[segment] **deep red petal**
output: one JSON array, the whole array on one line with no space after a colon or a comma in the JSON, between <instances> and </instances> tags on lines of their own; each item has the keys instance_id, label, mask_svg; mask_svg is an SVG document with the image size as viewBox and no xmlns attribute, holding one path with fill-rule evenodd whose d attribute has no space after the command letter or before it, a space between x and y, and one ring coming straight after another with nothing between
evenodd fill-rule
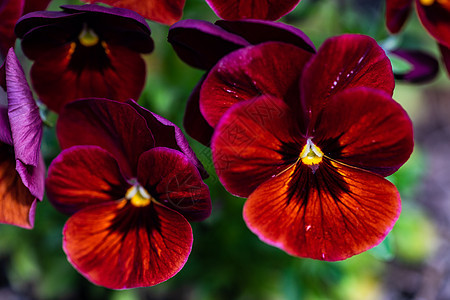
<instances>
[{"instance_id":1,"label":"deep red petal","mask_svg":"<svg viewBox=\"0 0 450 300\"><path fill-rule=\"evenodd\" d=\"M69 43L49 51L44 55L40 56L34 63L31 70L31 78L33 85L41 100L52 110L59 112L64 104L80 98L95 97L113 99L119 101L125 101L131 98L138 99L144 86L146 73L145 64L140 53L131 50L123 46L107 44L89 47L79 46L71 47Z\"/></svg>"},{"instance_id":2,"label":"deep red petal","mask_svg":"<svg viewBox=\"0 0 450 300\"><path fill-rule=\"evenodd\" d=\"M276 20L287 14L296 7L300 0L255 0L251 1L239 0L206 0L206 1L218 16L223 19L233 20L244 19L253 19Z\"/></svg>"},{"instance_id":3,"label":"deep red petal","mask_svg":"<svg viewBox=\"0 0 450 300\"><path fill-rule=\"evenodd\" d=\"M145 120L132 106L127 103L123 103L105 99L87 99L69 103L61 112L57 124L57 134L62 150L77 145L97 145L111 153L118 162L121 169L128 178L136 177L137 172L137 165L139 157L141 154L154 146L154 141L152 133L148 128Z\"/></svg>"},{"instance_id":4,"label":"deep red petal","mask_svg":"<svg viewBox=\"0 0 450 300\"><path fill-rule=\"evenodd\" d=\"M46 192L49 199L54 206L59 210L65 213L71 214L87 206L101 202L118 200L124 197L129 186L122 174L116 160L110 153L96 146L74 146L61 152L51 163L46 181Z\"/></svg>"},{"instance_id":5,"label":"deep red petal","mask_svg":"<svg viewBox=\"0 0 450 300\"><path fill-rule=\"evenodd\" d=\"M14 46L16 38L14 31L14 27L17 21L22 14L24 5L24 0L2 0L0 4L0 58L4 58L7 53L9 48Z\"/></svg>"},{"instance_id":6,"label":"deep red petal","mask_svg":"<svg viewBox=\"0 0 450 300\"><path fill-rule=\"evenodd\" d=\"M150 111L139 105L134 100L130 100L126 102L131 105L147 122L147 126L152 133L155 142L154 147L165 147L180 151L197 167L203 179L205 179L209 176L203 166L190 146L184 134L178 126L166 119Z\"/></svg>"},{"instance_id":7,"label":"deep red petal","mask_svg":"<svg viewBox=\"0 0 450 300\"><path fill-rule=\"evenodd\" d=\"M412 9L412 5L414 0L386 0L386 25L388 29L391 33L396 33L400 31L410 14Z\"/></svg>"},{"instance_id":8,"label":"deep red petal","mask_svg":"<svg viewBox=\"0 0 450 300\"><path fill-rule=\"evenodd\" d=\"M265 242L280 248L295 256L331 261L342 260L372 248L381 242L392 228L400 213L400 199L397 189L387 180L375 174L324 159L314 174L308 166L304 165L294 167L258 187L250 196L244 206L244 218L249 228Z\"/></svg>"},{"instance_id":9,"label":"deep red petal","mask_svg":"<svg viewBox=\"0 0 450 300\"><path fill-rule=\"evenodd\" d=\"M416 5L417 11L419 18L423 25L430 34L441 44L449 48L450 48L450 8L447 8L440 4L436 2L429 6L425 6L421 4L419 0L416 0Z\"/></svg>"},{"instance_id":10,"label":"deep red petal","mask_svg":"<svg viewBox=\"0 0 450 300\"><path fill-rule=\"evenodd\" d=\"M183 267L188 258L192 244L192 230L185 218L176 212L158 204L151 204L145 207L134 207L127 200L117 202L107 203L86 208L73 215L67 222L64 229L64 235L63 248L73 266L91 282L108 288L119 289L152 286L171 278Z\"/></svg>"},{"instance_id":11,"label":"deep red petal","mask_svg":"<svg viewBox=\"0 0 450 300\"><path fill-rule=\"evenodd\" d=\"M280 173L297 160L302 146L305 142L298 128L296 119L288 107L283 101L269 97L261 97L256 99L237 104L224 114L215 131L212 142L212 152L214 165L220 181L229 192L238 196L247 197L254 189L267 180Z\"/></svg>"},{"instance_id":12,"label":"deep red petal","mask_svg":"<svg viewBox=\"0 0 450 300\"><path fill-rule=\"evenodd\" d=\"M115 7L124 8L134 11L138 13L144 17L150 20L170 25L181 19L182 14L185 2L185 0L150 0L146 1L138 0L98 0L100 1L92 0L81 0L84 2L90 3L95 2L99 2L107 4Z\"/></svg>"},{"instance_id":13,"label":"deep red petal","mask_svg":"<svg viewBox=\"0 0 450 300\"><path fill-rule=\"evenodd\" d=\"M214 130L207 122L204 118L200 111L200 90L202 85L204 81L204 76L197 84L193 90L187 102L183 123L184 128L187 134L204 145L209 147L211 143L211 140Z\"/></svg>"},{"instance_id":14,"label":"deep red petal","mask_svg":"<svg viewBox=\"0 0 450 300\"><path fill-rule=\"evenodd\" d=\"M185 155L178 151L172 149L161 147L156 147L142 154L139 161L138 176L138 182L148 190L157 201L180 213L190 221L199 221L203 220L209 216L211 212L211 203L208 186L203 181L195 165Z\"/></svg>"},{"instance_id":15,"label":"deep red petal","mask_svg":"<svg viewBox=\"0 0 450 300\"><path fill-rule=\"evenodd\" d=\"M292 45L278 42L269 42L254 46L250 46L233 52L221 59L209 73L202 86L200 94L200 110L209 124L214 127L226 111L233 105L239 102L251 99L260 95L271 95L283 99L288 95L298 95L298 81L305 65L312 55L311 53ZM299 99L294 96L292 98Z\"/></svg>"},{"instance_id":16,"label":"deep red petal","mask_svg":"<svg viewBox=\"0 0 450 300\"><path fill-rule=\"evenodd\" d=\"M23 10L23 13L24 15L30 12L37 11L45 10L47 7L51 0L25 0L25 6Z\"/></svg>"},{"instance_id":17,"label":"deep red petal","mask_svg":"<svg viewBox=\"0 0 450 300\"><path fill-rule=\"evenodd\" d=\"M302 95L302 101L305 101L306 112L319 113L321 109L325 106L330 96L342 90L354 87L361 87L375 88L384 91L390 95L392 95L395 83L390 61L381 47L379 47L376 41L370 37L361 35L349 34L331 38L325 41L315 56L311 60L305 68L301 81L300 88Z\"/></svg>"},{"instance_id":18,"label":"deep red petal","mask_svg":"<svg viewBox=\"0 0 450 300\"><path fill-rule=\"evenodd\" d=\"M317 146L329 157L352 166L362 168L379 174L383 176L387 176L393 173L408 160L412 152L414 143L412 123L404 109L388 95L377 90L364 88L356 88L343 91L330 98L328 105L324 107L322 112L317 118L313 135L317 137Z\"/></svg>"},{"instance_id":19,"label":"deep red petal","mask_svg":"<svg viewBox=\"0 0 450 300\"><path fill-rule=\"evenodd\" d=\"M15 160L13 150L10 146L2 144L0 146L0 223L5 223L29 229L33 227L36 203L36 197L32 195L27 187L23 183L20 176L15 169Z\"/></svg>"}]
</instances>

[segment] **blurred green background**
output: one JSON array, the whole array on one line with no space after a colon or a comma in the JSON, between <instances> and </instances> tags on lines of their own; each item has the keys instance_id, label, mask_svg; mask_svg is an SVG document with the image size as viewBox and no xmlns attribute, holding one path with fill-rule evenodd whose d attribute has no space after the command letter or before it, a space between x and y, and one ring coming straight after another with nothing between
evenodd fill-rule
<instances>
[{"instance_id":1,"label":"blurred green background","mask_svg":"<svg viewBox=\"0 0 450 300\"><path fill-rule=\"evenodd\" d=\"M349 300L396 299L450 299L449 197L450 166L446 158L450 151L450 90L449 79L442 70L437 79L428 84L416 85L397 83L394 98L404 106L414 123L416 146L411 159L395 174L388 178L398 187L402 197L403 211L395 227L383 243L371 250L344 261L331 263L293 257L262 242L248 230L242 218L242 209L245 199L233 197L222 186L215 175L209 149L189 138L190 144L211 175L206 181L210 188L213 207L212 216L204 222L193 224L194 243L191 255L186 265L175 277L154 287L120 291L114 291L93 285L76 272L68 262L62 250L62 229L67 216L60 214L45 200L37 206L35 228L31 231L6 225L0 225L0 299L103 299L120 300L155 299L218 299L257 300L293 299L318 300L326 299ZM437 45L427 34L413 14L401 35L389 36L384 23L384 1L302 0L295 10L281 20L302 29L312 40L318 49L326 38L344 33L360 33L372 36L383 46L399 46L423 49L438 56ZM155 44L155 51L146 57L148 73L146 87L138 103L181 126L186 102L191 91L203 73L184 64L175 54L167 39L168 26L149 22ZM217 18L204 0L187 0L183 18L201 19L214 22ZM42 147L47 164L60 152L53 128L47 126ZM56 11L61 4L82 4L77 1L53 0L49 9ZM21 54L19 41L16 51L27 70L31 64ZM54 124L57 116L50 114L46 116L48 123ZM394 62L394 68L408 68L404 63Z\"/></svg>"}]
</instances>

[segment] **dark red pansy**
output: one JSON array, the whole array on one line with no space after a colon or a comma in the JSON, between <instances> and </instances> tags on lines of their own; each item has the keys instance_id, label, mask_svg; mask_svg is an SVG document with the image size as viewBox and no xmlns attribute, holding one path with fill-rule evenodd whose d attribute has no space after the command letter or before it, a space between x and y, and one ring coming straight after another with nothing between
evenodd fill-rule
<instances>
[{"instance_id":1,"label":"dark red pansy","mask_svg":"<svg viewBox=\"0 0 450 300\"><path fill-rule=\"evenodd\" d=\"M116 7L128 9L135 11L147 19L161 23L171 25L181 19L182 14L185 3L185 0L148 0L144 1L140 0L81 0L88 3L99 2L104 3Z\"/></svg>"},{"instance_id":2,"label":"dark red pansy","mask_svg":"<svg viewBox=\"0 0 450 300\"><path fill-rule=\"evenodd\" d=\"M132 11L118 8L108 8L95 5L87 5L81 6L67 5L62 7L63 11L58 12L50 11L42 11L30 13L22 17L17 24L15 30L18 37L22 39L22 48L24 52L34 63L31 69L31 77L32 83L41 101L45 103L51 110L58 112L67 103L76 99L90 97L108 98L123 101L130 99L138 99L144 86L146 72L145 63L141 56L142 53L150 53L153 49L153 42L150 36L150 30L144 18Z\"/></svg>"},{"instance_id":3,"label":"dark red pansy","mask_svg":"<svg viewBox=\"0 0 450 300\"><path fill-rule=\"evenodd\" d=\"M215 66L220 59L228 54L241 48L270 41L278 41L291 44L311 53L315 53L315 47L309 38L300 30L294 27L281 23L259 20L218 21L214 24L199 20L183 20L173 25L169 30L168 39L176 52L181 59L188 64L194 67L208 71ZM205 145L209 146L213 130L200 112L199 103L199 93L204 81L204 76L199 82L188 99L184 121L184 126L188 134Z\"/></svg>"},{"instance_id":4,"label":"dark red pansy","mask_svg":"<svg viewBox=\"0 0 450 300\"><path fill-rule=\"evenodd\" d=\"M174 125L150 112L139 109L135 103L124 103L103 99L85 99L68 104L59 115L57 131L63 150L50 166L46 183L47 195L52 204L62 212L72 214L64 228L63 248L71 264L90 281L98 285L114 289L120 289L151 286L171 278L183 267L190 253L193 240L190 221L200 221L208 217L211 211L211 204L208 187L203 183L197 160L192 157L192 151L183 138L179 137ZM84 117L75 119L84 112Z\"/></svg>"},{"instance_id":5,"label":"dark red pansy","mask_svg":"<svg viewBox=\"0 0 450 300\"><path fill-rule=\"evenodd\" d=\"M10 47L14 47L16 37L14 33L14 27L19 18L24 14L34 11L39 10L44 10L48 5L51 0L0 0L0 58L4 58L6 55Z\"/></svg>"},{"instance_id":6,"label":"dark red pansy","mask_svg":"<svg viewBox=\"0 0 450 300\"><path fill-rule=\"evenodd\" d=\"M398 191L385 177L395 172L409 157L413 148L413 134L411 121L400 105L392 99L393 76L389 60L373 39L359 35L344 35L328 39L298 73L300 93L285 93L283 86L274 92L277 85L258 86L260 93L249 96L248 90L253 90L259 74L266 74L278 60L296 61L295 52L291 52L290 45L279 43L266 43L237 51L219 62L221 69L211 71L202 90L210 98L217 96L216 109L209 107L211 111L219 110L223 113L218 119L212 141L213 161L220 180L229 192L248 199L244 207L244 218L250 229L264 241L280 248L293 255L331 261L344 259L369 249L380 243L392 228L400 213L401 205ZM224 80L207 81L228 69L232 70ZM222 111L222 104L237 97L242 100ZM220 92L238 86L228 100ZM213 106L215 102L209 101L208 106ZM262 54L272 46L272 51ZM248 61L244 65L237 61ZM280 48L275 51L274 44Z\"/></svg>"},{"instance_id":7,"label":"dark red pansy","mask_svg":"<svg viewBox=\"0 0 450 300\"><path fill-rule=\"evenodd\" d=\"M45 166L40 151L40 146L42 138L42 122L40 118L39 110L33 98L21 66L12 48L7 53L5 62L0 68L0 86L6 93L7 104L2 102L0 106L0 203L0 222L31 229L34 225L35 211L37 200L42 200L44 191Z\"/></svg>"},{"instance_id":8,"label":"dark red pansy","mask_svg":"<svg viewBox=\"0 0 450 300\"><path fill-rule=\"evenodd\" d=\"M450 73L450 69L447 64L448 59L445 49L450 48L450 1L446 0L415 0L416 10L420 20L424 27L428 32L438 43L442 52L444 61L447 67L447 71ZM388 28L392 33L396 33L400 31L408 16L414 1L414 0L386 0L386 23Z\"/></svg>"},{"instance_id":9,"label":"dark red pansy","mask_svg":"<svg viewBox=\"0 0 450 300\"><path fill-rule=\"evenodd\" d=\"M208 4L219 17L226 20L254 19L271 20L276 20L287 14L297 6L300 0L257 0L252 1L240 0L205 0Z\"/></svg>"}]
</instances>

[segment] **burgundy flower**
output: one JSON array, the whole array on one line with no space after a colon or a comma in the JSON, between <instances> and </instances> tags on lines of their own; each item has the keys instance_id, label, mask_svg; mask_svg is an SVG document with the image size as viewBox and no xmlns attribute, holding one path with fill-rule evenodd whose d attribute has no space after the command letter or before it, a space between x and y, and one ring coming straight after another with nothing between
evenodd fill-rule
<instances>
[{"instance_id":1,"label":"burgundy flower","mask_svg":"<svg viewBox=\"0 0 450 300\"><path fill-rule=\"evenodd\" d=\"M213 161L219 178L227 190L235 195L248 198L244 207L244 218L249 228L265 242L280 248L293 255L324 260L341 260L362 252L380 243L392 228L399 215L401 207L400 197L395 186L383 178L395 172L409 157L413 148L412 124L405 111L392 98L394 80L390 63L384 52L372 38L358 35L344 35L327 40L315 56L286 43L269 42L235 51L222 59L210 72L201 89L200 98L201 109L206 119L215 129L212 144Z\"/></svg>"},{"instance_id":2,"label":"burgundy flower","mask_svg":"<svg viewBox=\"0 0 450 300\"><path fill-rule=\"evenodd\" d=\"M296 28L285 24L267 21L253 20L227 21L217 21L215 25L205 21L197 20L184 20L175 24L170 28L168 38L169 41L180 58L188 64L194 67L208 71L224 56L238 49L249 46L269 41L279 41L291 44L315 54L315 48L312 42L303 32ZM197 85L189 98L184 119L184 126L188 134L205 145L209 145L213 130L210 125L206 122L199 109L199 92L203 83L204 78L202 78Z\"/></svg>"},{"instance_id":3,"label":"burgundy flower","mask_svg":"<svg viewBox=\"0 0 450 300\"><path fill-rule=\"evenodd\" d=\"M220 18L228 20L251 19L276 20L287 14L297 6L300 0L258 0L254 1L238 0L205 0L208 4Z\"/></svg>"},{"instance_id":4,"label":"burgundy flower","mask_svg":"<svg viewBox=\"0 0 450 300\"><path fill-rule=\"evenodd\" d=\"M18 37L22 38L22 49L29 58L35 61L31 69L31 79L34 87L41 100L51 109L58 112L64 104L79 98L92 97L103 97L125 101L131 98L138 99L145 83L145 63L140 53L150 53L153 48L153 42L150 36L150 30L144 18L135 13L125 9L100 7L96 5L86 5L82 6L68 5L62 7L63 11L59 12L51 11L41 11L28 14L21 18L16 26L15 31Z\"/></svg>"},{"instance_id":5,"label":"burgundy flower","mask_svg":"<svg viewBox=\"0 0 450 300\"><path fill-rule=\"evenodd\" d=\"M63 247L72 265L89 280L96 284L115 289L131 288L155 285L175 275L185 264L192 247L192 230L188 221L201 221L210 215L211 207L208 188L203 182L199 171L200 165L178 128L166 120L140 107L134 102L122 103L104 99L85 99L68 104L61 112L57 125L57 132L63 151L51 164L46 182L47 195L56 208L67 213L73 213L65 225Z\"/></svg>"},{"instance_id":6,"label":"burgundy flower","mask_svg":"<svg viewBox=\"0 0 450 300\"><path fill-rule=\"evenodd\" d=\"M22 15L32 11L40 10L44 10L49 4L50 0L0 0L0 58L5 57L7 53L9 48L14 46L16 38L14 31L14 27L17 21Z\"/></svg>"},{"instance_id":7,"label":"burgundy flower","mask_svg":"<svg viewBox=\"0 0 450 300\"><path fill-rule=\"evenodd\" d=\"M34 225L35 208L37 200L42 200L44 192L44 186L45 166L40 151L40 147L42 136L42 122L39 114L39 110L33 98L22 69L12 48L7 54L5 62L0 68L0 85L6 92L7 104L1 101L0 108L0 201L0 222L31 229Z\"/></svg>"},{"instance_id":8,"label":"burgundy flower","mask_svg":"<svg viewBox=\"0 0 450 300\"><path fill-rule=\"evenodd\" d=\"M436 40L440 47L444 62L446 63L447 69L450 75L450 67L448 63L450 59L450 1L446 0L415 0L417 13L421 22L430 35ZM386 0L386 23L388 28L392 33L396 33L401 30L411 11L414 0Z\"/></svg>"},{"instance_id":9,"label":"burgundy flower","mask_svg":"<svg viewBox=\"0 0 450 300\"><path fill-rule=\"evenodd\" d=\"M116 7L124 8L132 10L138 13L148 19L165 24L171 25L177 21L181 19L183 9L185 4L185 0L148 0L144 1L138 0L81 0L84 2L91 3L95 2L99 2L107 4Z\"/></svg>"}]
</instances>

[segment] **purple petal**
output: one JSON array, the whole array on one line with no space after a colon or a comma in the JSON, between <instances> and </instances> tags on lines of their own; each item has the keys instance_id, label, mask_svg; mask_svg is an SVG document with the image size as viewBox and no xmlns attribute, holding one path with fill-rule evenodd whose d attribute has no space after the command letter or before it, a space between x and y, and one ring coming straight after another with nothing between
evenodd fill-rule
<instances>
[{"instance_id":1,"label":"purple petal","mask_svg":"<svg viewBox=\"0 0 450 300\"><path fill-rule=\"evenodd\" d=\"M26 165L37 167L40 159L40 148L42 137L42 122L40 118L39 110L33 98L24 73L22 68L12 48L8 53L6 61L6 80L8 104L8 114L10 123L16 158Z\"/></svg>"},{"instance_id":2,"label":"purple petal","mask_svg":"<svg viewBox=\"0 0 450 300\"><path fill-rule=\"evenodd\" d=\"M314 53L316 52L314 44L312 42L306 34L297 28L283 23L261 20L253 20L249 19L247 20L237 20L235 21L219 20L215 24L230 32L242 37L252 44L257 44L269 41L278 41L288 43L299 47L309 52Z\"/></svg>"},{"instance_id":3,"label":"purple petal","mask_svg":"<svg viewBox=\"0 0 450 300\"><path fill-rule=\"evenodd\" d=\"M222 57L231 52L242 47L250 45L246 40L239 36L226 31L218 26L208 22L200 20L183 20L176 23L169 29L168 40L172 45L178 56L186 63L193 67L206 70L212 68Z\"/></svg>"},{"instance_id":4,"label":"purple petal","mask_svg":"<svg viewBox=\"0 0 450 300\"><path fill-rule=\"evenodd\" d=\"M390 52L396 56L401 58L406 61L412 65L412 69L407 72L403 73L398 73L394 72L395 79L407 81L415 83L420 83L429 81L433 79L437 76L439 69L439 63L434 57L427 53L419 50L413 50L398 49Z\"/></svg>"}]
</instances>

